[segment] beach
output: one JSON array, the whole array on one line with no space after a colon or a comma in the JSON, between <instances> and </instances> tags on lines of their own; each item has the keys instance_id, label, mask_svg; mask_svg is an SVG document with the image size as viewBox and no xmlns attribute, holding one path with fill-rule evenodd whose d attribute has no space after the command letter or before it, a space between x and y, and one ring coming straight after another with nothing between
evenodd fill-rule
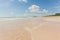
<instances>
[{"instance_id":1,"label":"beach","mask_svg":"<svg viewBox=\"0 0 60 40\"><path fill-rule=\"evenodd\" d=\"M56 17L45 17L39 18L41 17L31 18L3 18L1 19L0 17L0 40L60 40L60 17L58 16Z\"/></svg>"}]
</instances>

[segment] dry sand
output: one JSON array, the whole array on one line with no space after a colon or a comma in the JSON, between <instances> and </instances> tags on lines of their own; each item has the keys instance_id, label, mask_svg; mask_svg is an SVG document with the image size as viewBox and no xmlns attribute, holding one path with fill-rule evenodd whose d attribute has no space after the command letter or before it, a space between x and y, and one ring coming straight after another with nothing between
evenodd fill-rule
<instances>
[{"instance_id":1,"label":"dry sand","mask_svg":"<svg viewBox=\"0 0 60 40\"><path fill-rule=\"evenodd\" d=\"M59 19L60 21L60 17L43 17L42 19L38 17L39 18L23 18L25 19L17 18L19 19L10 20L6 19L6 21L0 21L0 40L60 40L60 23Z\"/></svg>"}]
</instances>

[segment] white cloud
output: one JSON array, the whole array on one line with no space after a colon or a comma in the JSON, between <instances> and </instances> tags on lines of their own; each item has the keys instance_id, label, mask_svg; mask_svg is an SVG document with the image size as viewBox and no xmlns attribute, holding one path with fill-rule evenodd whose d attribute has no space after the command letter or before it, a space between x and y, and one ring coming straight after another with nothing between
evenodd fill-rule
<instances>
[{"instance_id":1,"label":"white cloud","mask_svg":"<svg viewBox=\"0 0 60 40\"><path fill-rule=\"evenodd\" d=\"M48 13L48 10L44 9L41 11L44 13Z\"/></svg>"},{"instance_id":2,"label":"white cloud","mask_svg":"<svg viewBox=\"0 0 60 40\"><path fill-rule=\"evenodd\" d=\"M33 5L28 8L30 12L39 12L39 9L40 7L36 5Z\"/></svg>"},{"instance_id":3,"label":"white cloud","mask_svg":"<svg viewBox=\"0 0 60 40\"><path fill-rule=\"evenodd\" d=\"M25 2L26 4L27 0L17 0L20 2Z\"/></svg>"},{"instance_id":4,"label":"white cloud","mask_svg":"<svg viewBox=\"0 0 60 40\"><path fill-rule=\"evenodd\" d=\"M48 9L47 11L46 9L40 10L40 7L36 5L33 5L31 6L27 9L31 12L43 13L48 13Z\"/></svg>"}]
</instances>

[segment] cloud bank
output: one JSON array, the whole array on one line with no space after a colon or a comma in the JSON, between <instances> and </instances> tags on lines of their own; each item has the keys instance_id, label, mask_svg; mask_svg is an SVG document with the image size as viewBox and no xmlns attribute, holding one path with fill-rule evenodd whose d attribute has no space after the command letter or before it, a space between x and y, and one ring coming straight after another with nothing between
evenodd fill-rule
<instances>
[{"instance_id":1,"label":"cloud bank","mask_svg":"<svg viewBox=\"0 0 60 40\"><path fill-rule=\"evenodd\" d=\"M44 9L40 10L40 7L36 5L32 5L28 8L29 12L33 12L42 13L48 13L48 10Z\"/></svg>"}]
</instances>

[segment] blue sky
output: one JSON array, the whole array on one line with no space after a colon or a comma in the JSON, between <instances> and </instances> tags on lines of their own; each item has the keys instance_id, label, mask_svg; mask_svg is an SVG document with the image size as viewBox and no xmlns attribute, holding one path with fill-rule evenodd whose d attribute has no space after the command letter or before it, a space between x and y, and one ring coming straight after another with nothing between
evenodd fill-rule
<instances>
[{"instance_id":1,"label":"blue sky","mask_svg":"<svg viewBox=\"0 0 60 40\"><path fill-rule=\"evenodd\" d=\"M0 0L0 17L18 17L25 16L29 16L40 15L38 16L43 15L41 16L45 15L49 15L60 12L60 0Z\"/></svg>"}]
</instances>

